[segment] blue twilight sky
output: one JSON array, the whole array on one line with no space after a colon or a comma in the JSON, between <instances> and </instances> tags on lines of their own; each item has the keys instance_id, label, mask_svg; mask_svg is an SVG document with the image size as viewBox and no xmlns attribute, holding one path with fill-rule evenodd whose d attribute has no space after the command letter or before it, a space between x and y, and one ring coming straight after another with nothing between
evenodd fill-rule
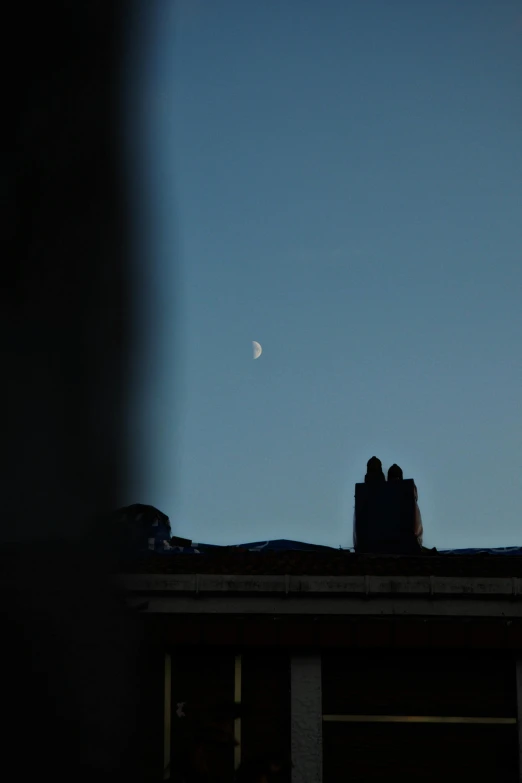
<instances>
[{"instance_id":1,"label":"blue twilight sky","mask_svg":"<svg viewBox=\"0 0 522 783\"><path fill-rule=\"evenodd\" d=\"M417 484L427 546L443 547L522 545L522 3L518 0L182 0L142 4L134 31L130 123L143 213L134 233L141 263L138 284L141 314L131 435L137 473L123 501L152 503L170 516L174 532L209 544L289 538L337 546L351 546L354 484L363 478L368 457L379 455L386 470L395 460ZM263 356L253 361L251 340L262 343Z\"/></svg>"}]
</instances>

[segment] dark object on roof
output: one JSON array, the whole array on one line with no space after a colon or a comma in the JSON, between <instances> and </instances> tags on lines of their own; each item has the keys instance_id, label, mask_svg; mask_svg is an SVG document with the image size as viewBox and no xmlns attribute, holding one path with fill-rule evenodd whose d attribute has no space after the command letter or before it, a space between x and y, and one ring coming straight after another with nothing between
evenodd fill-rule
<instances>
[{"instance_id":1,"label":"dark object on roof","mask_svg":"<svg viewBox=\"0 0 522 783\"><path fill-rule=\"evenodd\" d=\"M365 476L365 483L374 483L385 482L385 478L384 473L382 469L382 464L380 460L374 455L367 463L367 472Z\"/></svg>"},{"instance_id":2,"label":"dark object on roof","mask_svg":"<svg viewBox=\"0 0 522 783\"><path fill-rule=\"evenodd\" d=\"M160 525L170 527L169 517L152 505L136 503L120 509L115 513L119 516L123 516L129 521L136 523L140 523L142 527L150 527Z\"/></svg>"},{"instance_id":3,"label":"dark object on roof","mask_svg":"<svg viewBox=\"0 0 522 783\"><path fill-rule=\"evenodd\" d=\"M183 538L178 536L172 536L169 541L170 547L186 548L192 546L192 540Z\"/></svg>"},{"instance_id":4,"label":"dark object on roof","mask_svg":"<svg viewBox=\"0 0 522 783\"><path fill-rule=\"evenodd\" d=\"M389 481L403 480L403 472L401 468L397 464L393 464L388 470L387 479Z\"/></svg>"},{"instance_id":5,"label":"dark object on roof","mask_svg":"<svg viewBox=\"0 0 522 783\"><path fill-rule=\"evenodd\" d=\"M122 527L122 535L128 536L129 541L140 550L146 550L161 551L164 547L164 541L168 542L171 537L171 529L169 517L153 506L144 504L134 504L116 511L116 519Z\"/></svg>"},{"instance_id":6,"label":"dark object on roof","mask_svg":"<svg viewBox=\"0 0 522 783\"><path fill-rule=\"evenodd\" d=\"M364 553L407 555L420 554L421 546L415 534L416 509L415 502L415 486L412 479L372 484L356 484L355 497L354 546L357 553Z\"/></svg>"},{"instance_id":7,"label":"dark object on roof","mask_svg":"<svg viewBox=\"0 0 522 783\"><path fill-rule=\"evenodd\" d=\"M171 529L169 517L153 506L144 504L134 504L100 515L92 521L90 536L103 542L103 548L106 552L110 552L112 558L121 563L127 562L148 551L160 552L164 550L171 538Z\"/></svg>"}]
</instances>

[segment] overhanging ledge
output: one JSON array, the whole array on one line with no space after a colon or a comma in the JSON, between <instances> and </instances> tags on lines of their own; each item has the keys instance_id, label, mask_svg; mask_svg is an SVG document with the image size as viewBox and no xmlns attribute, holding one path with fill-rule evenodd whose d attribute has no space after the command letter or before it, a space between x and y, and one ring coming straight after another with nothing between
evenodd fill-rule
<instances>
[{"instance_id":1,"label":"overhanging ledge","mask_svg":"<svg viewBox=\"0 0 522 783\"><path fill-rule=\"evenodd\" d=\"M459 616L522 618L521 580L517 578L428 577L390 577L374 576L340 577L213 575L129 575L118 577L118 581L137 605L141 603L142 611L155 614L223 614L336 615Z\"/></svg>"}]
</instances>

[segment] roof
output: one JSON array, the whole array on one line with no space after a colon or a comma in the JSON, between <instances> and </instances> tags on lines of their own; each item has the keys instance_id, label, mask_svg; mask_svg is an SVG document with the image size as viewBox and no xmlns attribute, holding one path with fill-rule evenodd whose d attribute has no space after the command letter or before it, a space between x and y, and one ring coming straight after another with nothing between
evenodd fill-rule
<instances>
[{"instance_id":1,"label":"roof","mask_svg":"<svg viewBox=\"0 0 522 783\"><path fill-rule=\"evenodd\" d=\"M277 541L259 542L230 547L223 547L197 544L187 547L143 554L123 569L126 573L143 574L297 575L359 576L363 575L388 576L398 575L411 576L459 576L522 577L522 548L484 549L459 550L439 552L425 549L420 556L406 556L360 555L349 551L291 541Z\"/></svg>"}]
</instances>

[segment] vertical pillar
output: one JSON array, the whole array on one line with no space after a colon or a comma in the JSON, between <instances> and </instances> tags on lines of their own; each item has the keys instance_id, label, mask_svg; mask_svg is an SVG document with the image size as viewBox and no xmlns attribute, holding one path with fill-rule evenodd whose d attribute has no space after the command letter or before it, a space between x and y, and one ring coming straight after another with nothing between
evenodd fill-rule
<instances>
[{"instance_id":1,"label":"vertical pillar","mask_svg":"<svg viewBox=\"0 0 522 783\"><path fill-rule=\"evenodd\" d=\"M322 783L322 700L321 659L320 655L293 655L291 659L291 747L293 768L292 773L292 783Z\"/></svg>"},{"instance_id":2,"label":"vertical pillar","mask_svg":"<svg viewBox=\"0 0 522 783\"><path fill-rule=\"evenodd\" d=\"M518 726L517 724L518 732L518 780L522 783L522 658L516 662L517 670L517 712Z\"/></svg>"}]
</instances>

